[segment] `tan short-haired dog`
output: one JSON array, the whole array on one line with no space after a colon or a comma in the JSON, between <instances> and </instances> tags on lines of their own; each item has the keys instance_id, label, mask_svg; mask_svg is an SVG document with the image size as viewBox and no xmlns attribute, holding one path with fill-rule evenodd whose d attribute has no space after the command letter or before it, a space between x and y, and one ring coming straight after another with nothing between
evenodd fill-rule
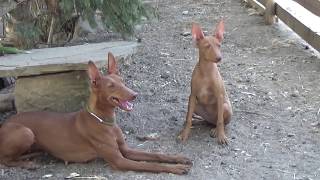
<instances>
[{"instance_id":1,"label":"tan short-haired dog","mask_svg":"<svg viewBox=\"0 0 320 180\"><path fill-rule=\"evenodd\" d=\"M214 35L210 36L204 36L202 29L197 23L193 23L192 28L192 36L199 51L199 61L196 65L193 71L191 83L191 93L189 98L188 109L185 125L178 138L184 142L187 140L192 124L192 118L193 114L200 116L208 122L216 126L217 127L212 129L210 134L218 139L218 143L223 144L227 144L224 126L229 123L232 113L232 108L224 86L224 83L219 72L217 65L222 59L220 48L223 39L224 27L224 22L221 20L218 24Z\"/></svg>"}]
</instances>

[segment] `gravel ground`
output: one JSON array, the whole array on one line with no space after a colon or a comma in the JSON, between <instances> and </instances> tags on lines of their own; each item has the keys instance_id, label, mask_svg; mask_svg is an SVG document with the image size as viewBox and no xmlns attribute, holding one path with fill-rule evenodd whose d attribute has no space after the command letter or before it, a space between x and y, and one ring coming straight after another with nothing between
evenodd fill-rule
<instances>
[{"instance_id":1,"label":"gravel ground","mask_svg":"<svg viewBox=\"0 0 320 180\"><path fill-rule=\"evenodd\" d=\"M136 35L140 37L142 41L137 53L133 57L122 62L120 66L127 85L141 94L136 101L134 112L127 113L118 111L119 124L122 128L131 147L153 151L182 154L191 158L194 164L188 175L180 176L165 173L159 174L113 171L103 160L98 160L85 164L70 164L65 166L63 162L48 156L42 156L34 159L42 167L34 171L30 171L17 168L0 168L0 179L43 179L45 174L53 174L48 179L62 179L71 173L76 172L85 177L94 177L112 179L193 179L207 180L212 179L277 179L281 180L292 179L320 179L320 144L319 140L320 132L320 87L320 59L318 55L281 23L271 26L264 25L263 18L246 7L238 0L186 0L182 1L172 0L152 0L148 2L154 7L158 7L159 19L142 25ZM222 47L223 59L220 65L220 71L225 81L226 87L232 103L234 112L231 123L227 127L227 135L231 144L227 147L219 146L215 140L209 136L210 125L195 125L186 144L182 144L175 139L184 124L187 108L187 101L190 91L190 83L192 70L197 60L197 50L193 47L190 35L181 35L185 32L190 32L191 22L199 22L209 35L212 31L215 25L223 16L226 28L225 39ZM143 142L137 140L135 136L152 134L157 132L160 136L160 140Z\"/></svg>"}]
</instances>

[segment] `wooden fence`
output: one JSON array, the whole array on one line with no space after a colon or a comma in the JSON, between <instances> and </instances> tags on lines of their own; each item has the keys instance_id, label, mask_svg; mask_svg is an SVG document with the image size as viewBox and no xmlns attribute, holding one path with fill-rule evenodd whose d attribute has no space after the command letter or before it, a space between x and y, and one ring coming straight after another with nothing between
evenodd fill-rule
<instances>
[{"instance_id":1,"label":"wooden fence","mask_svg":"<svg viewBox=\"0 0 320 180\"><path fill-rule=\"evenodd\" d=\"M274 12L276 16L286 24L295 32L313 47L320 52L320 0L272 0L275 3L272 7ZM271 0L246 0L247 2L257 9L260 12L264 12L266 8L267 2Z\"/></svg>"}]
</instances>

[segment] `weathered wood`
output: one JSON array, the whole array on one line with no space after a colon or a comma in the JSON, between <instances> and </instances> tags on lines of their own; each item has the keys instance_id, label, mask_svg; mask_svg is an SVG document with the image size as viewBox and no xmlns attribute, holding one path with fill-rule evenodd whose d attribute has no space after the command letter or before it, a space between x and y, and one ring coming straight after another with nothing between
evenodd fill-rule
<instances>
[{"instance_id":1,"label":"weathered wood","mask_svg":"<svg viewBox=\"0 0 320 180\"><path fill-rule=\"evenodd\" d=\"M280 0L276 1L276 15L286 24L301 37L317 50L320 52L320 17L317 16L312 13L297 3L296 2L287 0L288 1L278 1Z\"/></svg>"},{"instance_id":2,"label":"weathered wood","mask_svg":"<svg viewBox=\"0 0 320 180\"><path fill-rule=\"evenodd\" d=\"M261 14L263 14L265 10L265 6L258 1L256 0L247 0L247 1L253 8L257 9L257 11Z\"/></svg>"},{"instance_id":3,"label":"weathered wood","mask_svg":"<svg viewBox=\"0 0 320 180\"><path fill-rule=\"evenodd\" d=\"M295 1L313 13L319 16L320 16L320 0L293 0ZM247 1L254 4L258 4L254 2L252 1L256 1L261 5L265 7L267 0L249 0ZM281 0L283 1L285 0Z\"/></svg>"},{"instance_id":4,"label":"weathered wood","mask_svg":"<svg viewBox=\"0 0 320 180\"><path fill-rule=\"evenodd\" d=\"M257 0L258 2L264 6L266 5L267 0Z\"/></svg>"},{"instance_id":5,"label":"weathered wood","mask_svg":"<svg viewBox=\"0 0 320 180\"><path fill-rule=\"evenodd\" d=\"M4 26L2 17L0 17L0 38L4 37Z\"/></svg>"},{"instance_id":6,"label":"weathered wood","mask_svg":"<svg viewBox=\"0 0 320 180\"><path fill-rule=\"evenodd\" d=\"M90 44L81 45L77 46L63 47L41 49L37 49L31 50L30 54L7 55L0 58L0 77L25 76L39 75L43 74L56 73L67 71L80 70L86 70L88 61L91 60L99 66L105 65L107 60L107 53L111 52L118 58L122 57L126 57L134 53L138 44L136 42L119 41L115 42L110 42Z\"/></svg>"},{"instance_id":7,"label":"weathered wood","mask_svg":"<svg viewBox=\"0 0 320 180\"><path fill-rule=\"evenodd\" d=\"M302 6L318 16L320 16L320 0L294 0L297 2L302 5Z\"/></svg>"},{"instance_id":8,"label":"weathered wood","mask_svg":"<svg viewBox=\"0 0 320 180\"><path fill-rule=\"evenodd\" d=\"M291 0L276 0L275 7L275 13L278 18L279 18L286 24L295 32L302 38L307 42L314 48L320 52L320 17L312 13L296 2ZM267 0L252 0L248 2L255 4L256 6L258 2L263 5L266 6L266 4ZM317 1L315 0L310 0L310 2L313 1ZM320 12L319 8L317 12ZM317 8L317 5L314 6Z\"/></svg>"}]
</instances>

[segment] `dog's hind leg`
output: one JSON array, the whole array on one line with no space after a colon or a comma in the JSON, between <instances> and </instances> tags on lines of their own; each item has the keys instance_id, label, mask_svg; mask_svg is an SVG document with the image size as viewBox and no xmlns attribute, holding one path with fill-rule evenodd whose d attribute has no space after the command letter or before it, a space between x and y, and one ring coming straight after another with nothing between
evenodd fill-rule
<instances>
[{"instance_id":1,"label":"dog's hind leg","mask_svg":"<svg viewBox=\"0 0 320 180\"><path fill-rule=\"evenodd\" d=\"M5 165L8 166L16 166L29 169L33 169L37 167L31 162L27 161L22 161L18 160L19 156L20 156L24 153L29 150L31 146L35 141L35 137L33 133L29 128L25 127L22 125L14 123L6 123L1 127L0 132L0 162Z\"/></svg>"}]
</instances>

